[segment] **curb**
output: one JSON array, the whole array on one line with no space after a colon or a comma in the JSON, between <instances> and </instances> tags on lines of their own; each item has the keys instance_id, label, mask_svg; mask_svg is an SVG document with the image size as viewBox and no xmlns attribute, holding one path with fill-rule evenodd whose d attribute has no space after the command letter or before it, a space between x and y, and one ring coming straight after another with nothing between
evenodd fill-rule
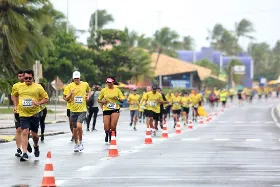
<instances>
[{"instance_id":1,"label":"curb","mask_svg":"<svg viewBox=\"0 0 280 187\"><path fill-rule=\"evenodd\" d=\"M13 141L15 141L15 136L13 135L0 135L0 143L5 143ZM44 137L49 136L53 136L62 134L66 134L67 132L62 131L58 131L56 132L52 132L43 134L46 136ZM38 136L41 137L41 135ZM29 137L32 138L32 136Z\"/></svg>"}]
</instances>

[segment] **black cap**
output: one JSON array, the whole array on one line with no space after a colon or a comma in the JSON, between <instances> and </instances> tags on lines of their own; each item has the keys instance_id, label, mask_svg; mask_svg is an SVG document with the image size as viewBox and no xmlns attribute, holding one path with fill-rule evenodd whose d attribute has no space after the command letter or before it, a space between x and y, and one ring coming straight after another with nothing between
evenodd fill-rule
<instances>
[{"instance_id":1,"label":"black cap","mask_svg":"<svg viewBox=\"0 0 280 187\"><path fill-rule=\"evenodd\" d=\"M154 90L158 89L157 85L153 85L152 88Z\"/></svg>"}]
</instances>

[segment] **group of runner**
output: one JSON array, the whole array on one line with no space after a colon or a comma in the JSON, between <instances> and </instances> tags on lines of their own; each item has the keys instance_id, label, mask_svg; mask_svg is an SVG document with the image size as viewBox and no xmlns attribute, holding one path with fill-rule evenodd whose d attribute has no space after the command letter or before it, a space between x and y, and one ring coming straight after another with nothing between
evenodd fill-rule
<instances>
[{"instance_id":1,"label":"group of runner","mask_svg":"<svg viewBox=\"0 0 280 187\"><path fill-rule=\"evenodd\" d=\"M133 92L128 96L128 100L131 118L130 125L136 130L138 119L141 122L146 120L146 124L147 128L151 128L155 136L159 123L161 128L172 111L174 123L174 127L181 116L185 126L190 119L197 122L198 111L198 107L209 101L211 107L217 106L220 101L224 107L229 97L232 101L235 91L231 90L227 90L207 89L203 94L194 89L189 92L170 91L165 95L160 87L154 86L148 86L145 92L140 96L137 89L133 89ZM96 130L95 127L97 115L100 107L103 112L103 120L105 136L105 143L111 142L112 131L116 136L118 120L120 115L120 105L124 100L124 96L119 88L114 85L118 84L114 77L107 77L106 82L107 86L103 89L99 86L93 86L92 90L88 83L81 80L81 72L75 71L72 76L72 82L65 87L63 97L67 104L67 115L69 119L69 124L72 134L71 141L75 141L74 152L80 152L84 150L83 139L83 133L82 126L86 120L88 132L92 116L93 120L92 131ZM16 131L16 139L17 151L15 156L20 157L22 162L28 160L27 150L30 154L33 150L28 141L30 132L34 143L34 153L35 157L39 157L40 153L38 144L39 138L38 133L39 125L41 128L41 141L44 141L45 120L47 113L46 103L48 103L48 95L45 89L45 85L41 83L38 84L34 82L34 74L33 70L18 71L18 78L19 82L13 85L11 96L14 104L14 111ZM251 92L242 91L237 93L238 97L242 94Z\"/></svg>"}]
</instances>

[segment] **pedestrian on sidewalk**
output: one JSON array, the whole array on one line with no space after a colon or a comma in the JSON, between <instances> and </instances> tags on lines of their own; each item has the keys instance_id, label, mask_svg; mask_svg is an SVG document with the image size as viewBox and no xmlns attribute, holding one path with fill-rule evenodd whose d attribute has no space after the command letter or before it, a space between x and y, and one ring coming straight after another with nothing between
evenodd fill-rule
<instances>
[{"instance_id":1,"label":"pedestrian on sidewalk","mask_svg":"<svg viewBox=\"0 0 280 187\"><path fill-rule=\"evenodd\" d=\"M99 110L99 107L98 98L100 94L101 87L98 85L94 85L93 87L93 91L91 92L91 96L88 102L87 101L87 106L88 114L86 122L87 122L87 131L89 131L90 124L92 116L93 116L93 122L91 131L97 131L95 127L96 126L96 122Z\"/></svg>"},{"instance_id":2,"label":"pedestrian on sidewalk","mask_svg":"<svg viewBox=\"0 0 280 187\"><path fill-rule=\"evenodd\" d=\"M39 107L41 107L40 117L40 121L41 137L41 142L45 141L44 140L45 125L45 121L47 113L47 109L46 104L43 104ZM46 92L46 88L44 84L43 83L39 83L43 88Z\"/></svg>"}]
</instances>

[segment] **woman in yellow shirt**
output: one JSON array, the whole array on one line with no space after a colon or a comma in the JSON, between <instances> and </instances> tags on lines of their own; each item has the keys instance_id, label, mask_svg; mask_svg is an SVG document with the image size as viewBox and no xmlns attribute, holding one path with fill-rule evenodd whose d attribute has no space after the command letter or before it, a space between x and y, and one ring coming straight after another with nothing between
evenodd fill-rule
<instances>
[{"instance_id":1,"label":"woman in yellow shirt","mask_svg":"<svg viewBox=\"0 0 280 187\"><path fill-rule=\"evenodd\" d=\"M109 139L109 143L111 140L111 135L112 131L114 131L116 136L116 128L120 114L120 103L124 101L124 96L120 90L120 89L113 85L117 84L114 77L108 77L106 81L107 87L102 89L98 98L98 102L102 105L103 115L103 119L105 134L105 143L108 143L108 137Z\"/></svg>"},{"instance_id":2,"label":"woman in yellow shirt","mask_svg":"<svg viewBox=\"0 0 280 187\"><path fill-rule=\"evenodd\" d=\"M177 91L175 91L175 93L171 100L172 105L172 109L174 121L174 129L176 126L176 122L180 120L179 119L181 112L181 96L179 96L179 92Z\"/></svg>"},{"instance_id":3,"label":"woman in yellow shirt","mask_svg":"<svg viewBox=\"0 0 280 187\"><path fill-rule=\"evenodd\" d=\"M185 125L189 122L187 122L189 111L190 106L192 102L191 98L189 97L189 93L185 92L187 93L184 93L184 95L181 99L182 107L183 115L184 125Z\"/></svg>"}]
</instances>

